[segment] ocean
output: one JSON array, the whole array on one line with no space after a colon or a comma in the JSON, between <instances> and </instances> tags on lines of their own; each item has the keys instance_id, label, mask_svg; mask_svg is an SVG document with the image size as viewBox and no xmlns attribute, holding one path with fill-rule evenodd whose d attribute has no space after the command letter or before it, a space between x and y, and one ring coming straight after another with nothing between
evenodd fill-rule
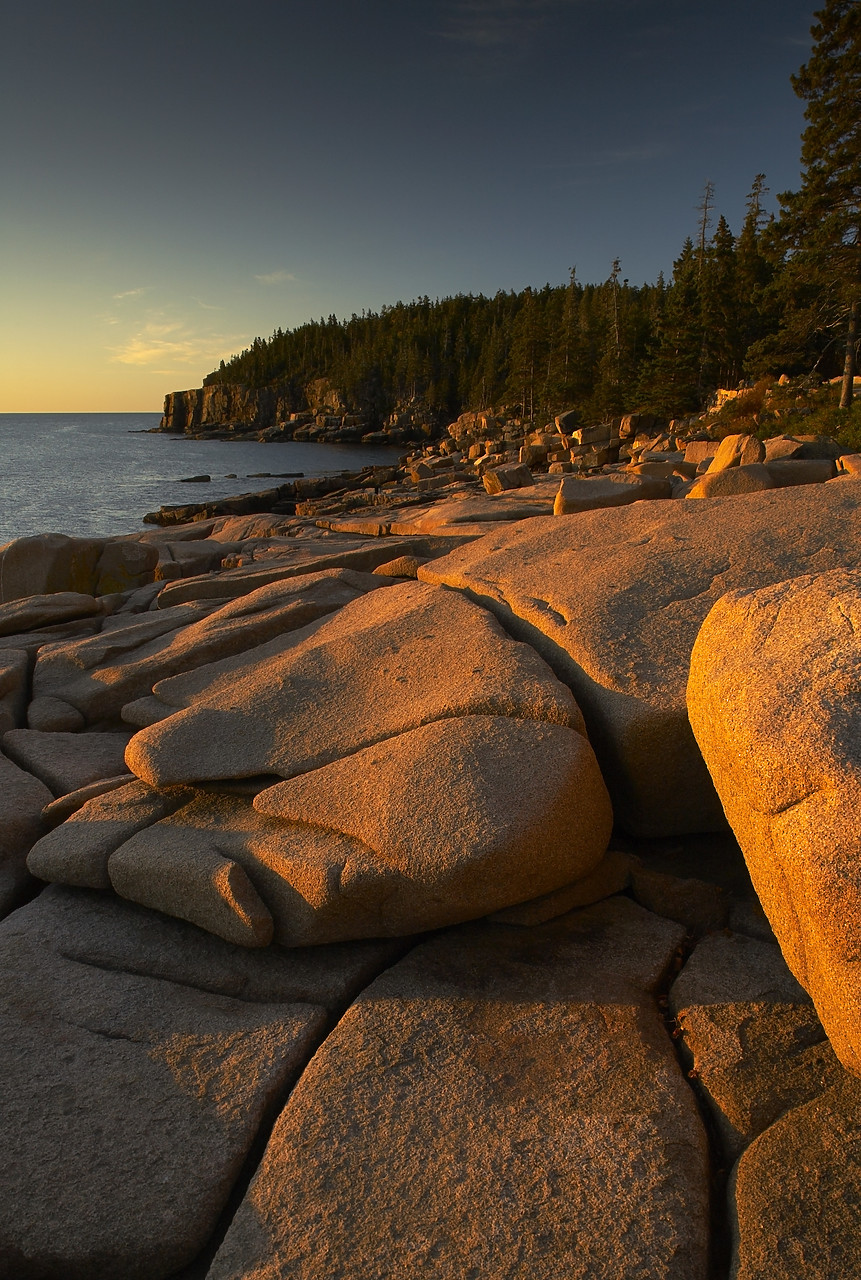
<instances>
[{"instance_id":1,"label":"ocean","mask_svg":"<svg viewBox=\"0 0 861 1280\"><path fill-rule=\"evenodd\" d=\"M159 413L68 413L60 414L0 414L0 545L16 537L48 532L102 536L143 530L143 515L164 505L209 501L285 483L278 478L254 477L251 473L301 473L311 477L393 463L404 451L403 446L391 447L302 443L264 443L253 441L197 441L171 435L146 433L160 422ZM212 483L181 484L182 477L209 473Z\"/></svg>"}]
</instances>

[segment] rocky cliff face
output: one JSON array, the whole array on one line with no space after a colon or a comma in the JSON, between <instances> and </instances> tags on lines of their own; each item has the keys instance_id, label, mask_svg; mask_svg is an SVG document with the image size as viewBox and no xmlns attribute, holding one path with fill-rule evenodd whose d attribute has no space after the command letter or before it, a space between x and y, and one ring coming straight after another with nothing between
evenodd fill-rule
<instances>
[{"instance_id":1,"label":"rocky cliff face","mask_svg":"<svg viewBox=\"0 0 861 1280\"><path fill-rule=\"evenodd\" d=\"M166 394L160 429L164 431L191 433L209 429L239 427L247 429L263 429L289 419L293 406L286 388L253 389L239 384L220 384Z\"/></svg>"}]
</instances>

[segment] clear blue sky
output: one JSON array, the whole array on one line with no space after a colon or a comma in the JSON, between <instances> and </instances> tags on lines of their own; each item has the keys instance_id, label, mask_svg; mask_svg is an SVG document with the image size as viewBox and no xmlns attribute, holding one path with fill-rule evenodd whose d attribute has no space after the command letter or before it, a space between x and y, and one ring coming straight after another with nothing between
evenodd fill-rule
<instances>
[{"instance_id":1,"label":"clear blue sky","mask_svg":"<svg viewBox=\"0 0 861 1280\"><path fill-rule=\"evenodd\" d=\"M703 183L715 182L717 206L737 232L752 179L763 171L773 194L798 185L803 108L788 79L807 57L814 4L799 0L493 0L126 0L30 0L5 8L0 56L0 220L0 411L157 410L168 390L197 386L210 368L260 335L332 312L340 317L402 299L562 283L575 263L580 281L602 281L616 255L632 284L668 274L686 235L694 234Z\"/></svg>"}]
</instances>

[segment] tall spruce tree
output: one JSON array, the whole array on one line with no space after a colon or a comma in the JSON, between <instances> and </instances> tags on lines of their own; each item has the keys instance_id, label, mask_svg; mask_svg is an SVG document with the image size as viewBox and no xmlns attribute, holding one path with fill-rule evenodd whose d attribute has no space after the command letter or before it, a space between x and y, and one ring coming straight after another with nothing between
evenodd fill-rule
<instances>
[{"instance_id":1,"label":"tall spruce tree","mask_svg":"<svg viewBox=\"0 0 861 1280\"><path fill-rule=\"evenodd\" d=\"M791 80L796 93L807 102L805 117L808 123L802 137L802 184L799 192L782 194L779 230L788 251L786 271L790 287L796 297L808 295L804 309L812 327L838 334L843 348L843 379L840 404L843 409L851 406L858 340L859 306L861 299L861 0L829 0L814 15L818 22L810 29L815 43L810 59Z\"/></svg>"}]
</instances>

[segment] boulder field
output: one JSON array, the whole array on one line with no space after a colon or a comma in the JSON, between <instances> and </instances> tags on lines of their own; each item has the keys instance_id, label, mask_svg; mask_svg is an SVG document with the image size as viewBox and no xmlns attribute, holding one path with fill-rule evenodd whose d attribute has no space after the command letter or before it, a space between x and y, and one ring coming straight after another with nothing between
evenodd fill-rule
<instances>
[{"instance_id":1,"label":"boulder field","mask_svg":"<svg viewBox=\"0 0 861 1280\"><path fill-rule=\"evenodd\" d=\"M861 482L838 462L805 481L779 481L781 460L744 437L721 448L683 494L652 457L624 476L570 477L532 504L491 483L484 499L448 493L400 524L368 530L260 514L169 529L115 539L24 538L0 550L0 1130L0 1280L594 1280L815 1280L861 1274L861 857L855 829L861 759Z\"/></svg>"}]
</instances>

